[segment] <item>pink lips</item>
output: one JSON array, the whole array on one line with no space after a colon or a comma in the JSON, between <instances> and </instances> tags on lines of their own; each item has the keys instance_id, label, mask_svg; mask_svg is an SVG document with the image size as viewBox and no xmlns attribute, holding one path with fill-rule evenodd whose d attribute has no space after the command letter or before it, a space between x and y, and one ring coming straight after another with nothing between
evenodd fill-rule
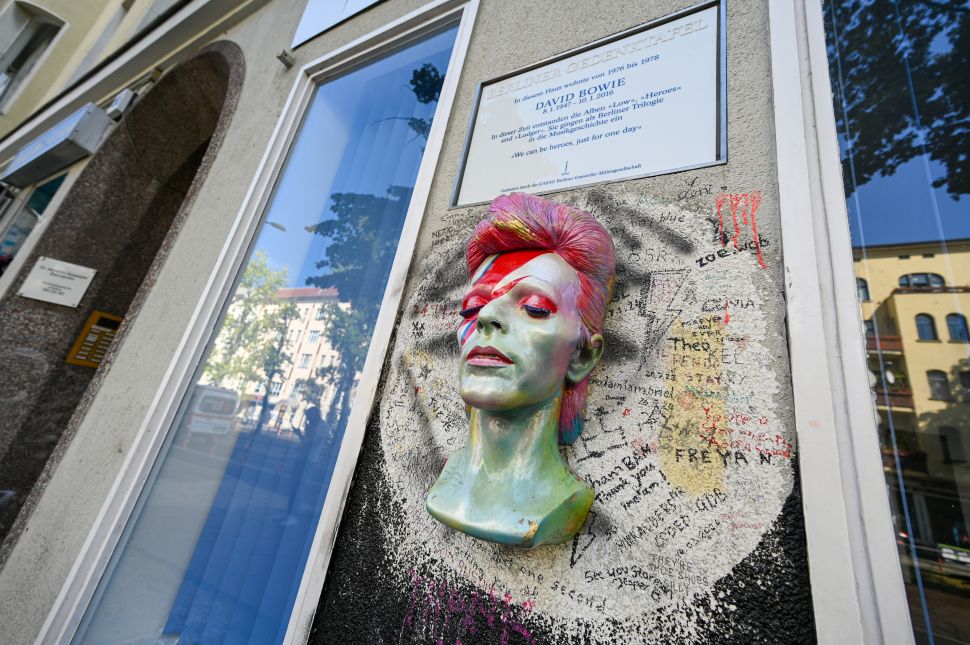
<instances>
[{"instance_id":1,"label":"pink lips","mask_svg":"<svg viewBox=\"0 0 970 645\"><path fill-rule=\"evenodd\" d=\"M513 364L512 361L506 356L496 349L490 346L483 347L474 347L469 353L466 359L466 363L473 366L492 367L499 367Z\"/></svg>"}]
</instances>

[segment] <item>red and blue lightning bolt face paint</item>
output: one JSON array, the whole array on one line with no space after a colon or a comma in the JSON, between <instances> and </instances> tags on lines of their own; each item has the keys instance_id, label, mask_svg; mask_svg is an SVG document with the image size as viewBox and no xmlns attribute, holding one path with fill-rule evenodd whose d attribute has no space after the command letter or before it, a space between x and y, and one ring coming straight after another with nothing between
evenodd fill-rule
<instances>
[{"instance_id":1,"label":"red and blue lightning bolt face paint","mask_svg":"<svg viewBox=\"0 0 970 645\"><path fill-rule=\"evenodd\" d=\"M538 256L550 253L544 250L523 250L493 255L485 261L472 277L472 285L463 299L460 314L465 321L458 328L458 340L462 347L475 329L479 311L490 301L503 295L513 288L524 276L503 285L498 289L494 289L504 278Z\"/></svg>"},{"instance_id":2,"label":"red and blue lightning bolt face paint","mask_svg":"<svg viewBox=\"0 0 970 645\"><path fill-rule=\"evenodd\" d=\"M458 331L460 342L459 391L466 403L476 407L499 410L531 405L552 399L561 391L566 373L582 336L582 324L576 303L580 290L578 273L555 252L524 250L488 257L476 272L462 302L463 322Z\"/></svg>"},{"instance_id":3,"label":"red and blue lightning bolt face paint","mask_svg":"<svg viewBox=\"0 0 970 645\"><path fill-rule=\"evenodd\" d=\"M602 355L605 308L613 280L615 260L609 233L587 212L529 195L517 194L496 198L489 210L488 218L478 223L465 251L471 280L460 305L462 321L456 330L460 346L457 374L458 390L469 418L468 443L451 455L425 501L428 513L449 527L483 540L526 547L569 542L582 527L594 498L593 487L571 471L558 448L559 443L571 443L582 429L582 411L589 374Z\"/></svg>"}]
</instances>

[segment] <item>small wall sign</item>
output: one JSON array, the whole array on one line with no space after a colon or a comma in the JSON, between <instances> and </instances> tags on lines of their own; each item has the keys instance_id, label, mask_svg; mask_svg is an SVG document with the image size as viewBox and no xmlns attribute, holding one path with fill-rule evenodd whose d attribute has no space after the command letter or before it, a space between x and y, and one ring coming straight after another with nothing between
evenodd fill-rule
<instances>
[{"instance_id":1,"label":"small wall sign","mask_svg":"<svg viewBox=\"0 0 970 645\"><path fill-rule=\"evenodd\" d=\"M94 269L45 257L40 257L25 280L17 295L28 298L70 307L77 307L87 290L97 271Z\"/></svg>"},{"instance_id":2,"label":"small wall sign","mask_svg":"<svg viewBox=\"0 0 970 645\"><path fill-rule=\"evenodd\" d=\"M578 186L668 173L726 162L723 11L722 2L707 3L644 25L482 84L452 205L478 204L509 192L545 193Z\"/></svg>"}]
</instances>

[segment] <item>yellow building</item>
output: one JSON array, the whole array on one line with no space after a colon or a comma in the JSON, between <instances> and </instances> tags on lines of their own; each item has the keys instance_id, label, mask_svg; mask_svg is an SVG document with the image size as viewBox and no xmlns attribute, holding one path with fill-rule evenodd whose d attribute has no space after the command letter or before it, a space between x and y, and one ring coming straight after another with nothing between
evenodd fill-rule
<instances>
[{"instance_id":1,"label":"yellow building","mask_svg":"<svg viewBox=\"0 0 970 645\"><path fill-rule=\"evenodd\" d=\"M970 547L970 467L967 462L970 451L970 374L967 317L970 307L970 238L948 242L945 251L939 242L878 246L855 250L855 269L862 316L865 323L870 370L875 387L885 471L894 495L894 513L902 513L901 479L905 486L916 542L935 552L944 566L952 547ZM893 450L894 442L898 452L898 465ZM901 517L897 517L897 527L902 527Z\"/></svg>"}]
</instances>

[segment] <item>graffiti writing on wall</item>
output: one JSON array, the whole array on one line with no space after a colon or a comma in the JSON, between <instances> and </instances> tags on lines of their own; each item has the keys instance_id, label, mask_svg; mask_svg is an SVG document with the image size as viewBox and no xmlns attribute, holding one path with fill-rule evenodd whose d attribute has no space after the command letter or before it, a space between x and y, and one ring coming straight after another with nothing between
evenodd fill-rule
<instances>
[{"instance_id":1,"label":"graffiti writing on wall","mask_svg":"<svg viewBox=\"0 0 970 645\"><path fill-rule=\"evenodd\" d=\"M718 195L715 200L715 207L718 219L718 231L722 246L726 247L730 243L733 247L735 252L753 248L756 254L758 262L762 269L766 268L762 247L766 242L759 234L756 214L762 201L762 193L758 191L746 193L723 193ZM749 227L751 235L750 241L741 241L743 227ZM725 205L729 211L731 227L730 231L726 226L726 220Z\"/></svg>"},{"instance_id":2,"label":"graffiti writing on wall","mask_svg":"<svg viewBox=\"0 0 970 645\"><path fill-rule=\"evenodd\" d=\"M712 589L759 541L775 521L793 485L793 425L787 400L783 316L767 315L782 303L782 285L776 262L769 265L771 228L756 221L764 199L761 192L724 192L713 197L709 182L689 181L673 184L668 200L601 189L587 190L575 205L590 211L609 229L618 249L617 283L607 318L605 358L591 376L583 434L562 452L573 470L596 490L589 519L570 545L517 554L441 527L423 510L424 497L447 459L467 438L465 409L456 391L458 305L466 277L460 268L466 236L484 212L480 208L456 209L443 214L427 242L432 249L411 274L417 277L407 295L378 417L388 495L408 522L388 534L386 545L409 599L403 629L433 643L458 643L474 634L477 642L533 642L530 620L553 626L554 632L592 642L617 642L617 624L624 623L627 642L687 641L703 621L684 607L702 597L711 612L726 611ZM711 242L711 225L717 226L721 244L714 255L720 270L700 266L694 259ZM719 260L749 250L758 262ZM656 621L666 614L678 630L676 638Z\"/></svg>"}]
</instances>

